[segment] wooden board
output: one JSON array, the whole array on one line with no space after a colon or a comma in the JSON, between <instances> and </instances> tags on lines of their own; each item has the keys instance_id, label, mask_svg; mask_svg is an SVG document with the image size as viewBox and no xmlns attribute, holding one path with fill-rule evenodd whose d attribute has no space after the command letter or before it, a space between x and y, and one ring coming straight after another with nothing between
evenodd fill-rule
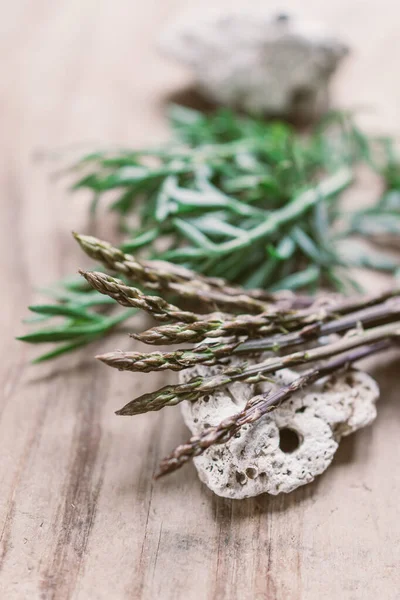
<instances>
[{"instance_id":1,"label":"wooden board","mask_svg":"<svg viewBox=\"0 0 400 600\"><path fill-rule=\"evenodd\" d=\"M378 422L372 427L344 441L330 470L316 481L291 495L234 502L212 496L198 481L193 465L156 484L151 477L160 458L187 436L178 408L133 419L117 418L112 412L133 396L163 383L161 375L138 376L114 372L92 360L98 346L41 368L28 365L36 350L13 339L25 330L20 321L27 314L26 306L37 298L33 290L87 264L70 236L70 230L95 231L87 216L87 196L69 196L65 182L51 177L61 164L56 158L84 145L137 144L159 140L165 133L164 100L188 81L188 74L159 57L153 47L165 20L188 4L182 0L34 0L1 1L0 31L0 268L2 283L0 386L0 598L8 600L143 600L253 600L398 599L400 586L400 470L398 365L386 363L377 375L382 388ZM367 108L360 118L370 129L399 132L400 88L397 70L400 57L399 6L394 0L338 0L334 2L285 2L285 6L327 21L348 39L354 50L335 83L336 104ZM102 343L102 349L130 346L125 336ZM95 232L109 235L104 220ZM212 5L212 1L199 0L189 4Z\"/></svg>"}]
</instances>

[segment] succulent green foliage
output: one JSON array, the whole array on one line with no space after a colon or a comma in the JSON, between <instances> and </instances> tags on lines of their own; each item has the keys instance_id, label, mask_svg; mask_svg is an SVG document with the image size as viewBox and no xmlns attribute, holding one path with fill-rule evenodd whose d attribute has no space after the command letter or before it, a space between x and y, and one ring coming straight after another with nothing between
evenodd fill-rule
<instances>
[{"instance_id":1,"label":"succulent green foliage","mask_svg":"<svg viewBox=\"0 0 400 600\"><path fill-rule=\"evenodd\" d=\"M57 302L30 306L29 310L38 316L28 319L24 322L35 324L41 324L39 328L32 332L21 336L16 339L34 344L49 343L55 343L54 349L41 355L33 361L36 363L43 362L78 348L105 336L117 325L133 316L138 311L131 309L110 313L110 309L114 309L118 305L112 298L100 294L79 277L60 282L49 289L43 290L44 294ZM62 320L54 324L54 317Z\"/></svg>"},{"instance_id":2,"label":"succulent green foliage","mask_svg":"<svg viewBox=\"0 0 400 600\"><path fill-rule=\"evenodd\" d=\"M169 113L174 139L164 147L152 150L91 154L76 165L76 172L85 171L73 187L90 189L98 200L112 190L118 196L109 207L121 215L121 224L126 235L122 248L128 252L143 250L149 258L160 258L181 264L210 276L224 276L230 281L247 287L278 288L307 288L313 291L319 286L328 284L341 290L349 288L348 278L343 274L347 266L335 246L334 232L343 216L338 202L342 191L353 182L353 167L361 161L380 172L392 188L400 185L400 177L389 140L370 139L355 126L350 116L342 113L332 113L309 135L299 135L289 124L240 116L224 108L211 116L175 105ZM384 197L375 208L375 214L356 213L352 222L352 230L368 235L378 213L380 226L386 231L399 225L390 221L390 208L383 208ZM302 202L304 192L315 191L313 202ZM325 188L321 183L328 178L333 183ZM380 267L366 257L365 264ZM135 226L129 225L133 214L137 220Z\"/></svg>"},{"instance_id":3,"label":"succulent green foliage","mask_svg":"<svg viewBox=\"0 0 400 600\"><path fill-rule=\"evenodd\" d=\"M371 139L356 127L350 115L339 112L330 114L311 132L299 133L289 124L238 115L225 108L209 115L173 105L169 115L172 132L171 142L159 148L92 153L73 166L74 189L87 189L93 194L92 211L104 200L119 217L123 236L121 250L147 258L167 260L211 277L224 277L230 282L249 288L305 290L312 293L322 286L345 292L358 288L349 274L349 267L360 266L395 273L399 265L384 251L362 247L351 256L343 254L342 240L351 233L369 239L390 234L398 237L400 232L400 172L391 139ZM114 314L114 301L83 285L63 282L57 286L56 303L30 307L38 316L36 322L56 317L65 319L61 325L42 329L19 338L27 342L55 341L58 345L55 351L42 356L39 360L47 359L104 336L119 322L129 317L129 312ZM371 208L348 215L341 202L342 194L354 181L356 165L363 163L381 175L387 187L383 195Z\"/></svg>"}]
</instances>

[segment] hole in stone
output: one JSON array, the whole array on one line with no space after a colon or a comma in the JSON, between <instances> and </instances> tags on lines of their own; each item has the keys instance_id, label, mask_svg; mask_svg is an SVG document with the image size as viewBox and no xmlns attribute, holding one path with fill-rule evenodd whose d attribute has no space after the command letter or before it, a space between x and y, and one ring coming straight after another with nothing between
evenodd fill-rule
<instances>
[{"instance_id":1,"label":"hole in stone","mask_svg":"<svg viewBox=\"0 0 400 600\"><path fill-rule=\"evenodd\" d=\"M244 485L245 481L246 483L247 478L245 474L245 473L237 471L236 472L236 479L239 484Z\"/></svg>"},{"instance_id":2,"label":"hole in stone","mask_svg":"<svg viewBox=\"0 0 400 600\"><path fill-rule=\"evenodd\" d=\"M204 402L208 402L210 400L210 396L209 395L205 395L203 398L203 399Z\"/></svg>"},{"instance_id":3,"label":"hole in stone","mask_svg":"<svg viewBox=\"0 0 400 600\"><path fill-rule=\"evenodd\" d=\"M291 453L295 451L299 446L301 442L300 437L298 433L292 429L288 428L282 428L279 432L279 446L283 453Z\"/></svg>"},{"instance_id":4,"label":"hole in stone","mask_svg":"<svg viewBox=\"0 0 400 600\"><path fill-rule=\"evenodd\" d=\"M303 406L297 409L296 410L295 412L298 413L304 413L307 407L305 406Z\"/></svg>"},{"instance_id":5,"label":"hole in stone","mask_svg":"<svg viewBox=\"0 0 400 600\"><path fill-rule=\"evenodd\" d=\"M246 469L246 474L248 478L253 479L257 476L257 470L254 468L250 467Z\"/></svg>"}]
</instances>

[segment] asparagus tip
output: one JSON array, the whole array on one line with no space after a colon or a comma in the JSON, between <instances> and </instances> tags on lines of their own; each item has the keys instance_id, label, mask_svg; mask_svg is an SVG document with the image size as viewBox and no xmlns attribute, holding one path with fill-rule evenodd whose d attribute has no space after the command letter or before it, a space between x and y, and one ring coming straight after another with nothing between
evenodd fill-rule
<instances>
[{"instance_id":1,"label":"asparagus tip","mask_svg":"<svg viewBox=\"0 0 400 600\"><path fill-rule=\"evenodd\" d=\"M105 353L107 354L97 355L96 354L95 359L105 363L105 364L109 364L110 362L110 358L112 354L113 353Z\"/></svg>"},{"instance_id":2,"label":"asparagus tip","mask_svg":"<svg viewBox=\"0 0 400 600\"><path fill-rule=\"evenodd\" d=\"M83 240L84 242L83 238L86 236L83 236L77 232L76 231L72 231L72 235L77 242L82 246Z\"/></svg>"},{"instance_id":3,"label":"asparagus tip","mask_svg":"<svg viewBox=\"0 0 400 600\"><path fill-rule=\"evenodd\" d=\"M95 245L98 240L92 236L91 236L80 234L72 230L72 234L74 238L85 252L87 248L91 248Z\"/></svg>"},{"instance_id":4,"label":"asparagus tip","mask_svg":"<svg viewBox=\"0 0 400 600\"><path fill-rule=\"evenodd\" d=\"M115 351L102 354L96 355L95 358L100 361L110 366L114 366L117 364L119 359L123 358L123 352L119 350Z\"/></svg>"}]
</instances>

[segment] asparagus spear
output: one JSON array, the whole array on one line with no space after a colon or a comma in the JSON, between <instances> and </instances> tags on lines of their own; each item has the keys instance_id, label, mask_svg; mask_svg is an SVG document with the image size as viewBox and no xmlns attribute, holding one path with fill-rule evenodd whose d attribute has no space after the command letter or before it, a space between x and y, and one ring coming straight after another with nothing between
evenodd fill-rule
<instances>
[{"instance_id":1,"label":"asparagus spear","mask_svg":"<svg viewBox=\"0 0 400 600\"><path fill-rule=\"evenodd\" d=\"M390 301L355 312L325 323L318 321L304 326L287 334L279 334L266 338L243 341L236 339L229 341L222 340L214 342L210 341L195 347L171 352L153 352L149 353L116 351L97 356L99 360L110 366L123 370L147 372L170 369L176 371L192 367L198 364L210 365L223 364L229 356L236 355L244 356L267 351L279 351L311 341L318 337L325 336L336 333L342 333L361 326L365 328L400 317L400 302L397 298L396 302Z\"/></svg>"},{"instance_id":2,"label":"asparagus spear","mask_svg":"<svg viewBox=\"0 0 400 600\"><path fill-rule=\"evenodd\" d=\"M124 253L110 244L90 236L85 236L74 233L75 238L86 253L112 271L119 273L136 282L142 284L149 289L174 293L185 299L199 301L212 306L218 310L228 310L234 312L246 311L252 313L261 312L270 308L270 303L265 301L254 298L243 292L231 295L228 288L218 285L214 285L207 279L184 269L163 261L139 261L132 256Z\"/></svg>"},{"instance_id":3,"label":"asparagus spear","mask_svg":"<svg viewBox=\"0 0 400 600\"><path fill-rule=\"evenodd\" d=\"M392 340L400 337L400 319L392 323L367 330L356 331L352 334L344 337L335 342L308 350L302 350L285 356L269 358L262 362L250 366L246 365L242 367L225 367L219 374L207 377L195 377L184 383L176 385L168 385L155 392L145 394L133 400L117 411L117 415L131 415L158 410L166 406L173 406L184 400L195 401L203 395L212 393L221 388L237 381L253 383L263 380L267 374L273 373L281 369L314 362L331 357L352 349L382 340Z\"/></svg>"}]
</instances>

